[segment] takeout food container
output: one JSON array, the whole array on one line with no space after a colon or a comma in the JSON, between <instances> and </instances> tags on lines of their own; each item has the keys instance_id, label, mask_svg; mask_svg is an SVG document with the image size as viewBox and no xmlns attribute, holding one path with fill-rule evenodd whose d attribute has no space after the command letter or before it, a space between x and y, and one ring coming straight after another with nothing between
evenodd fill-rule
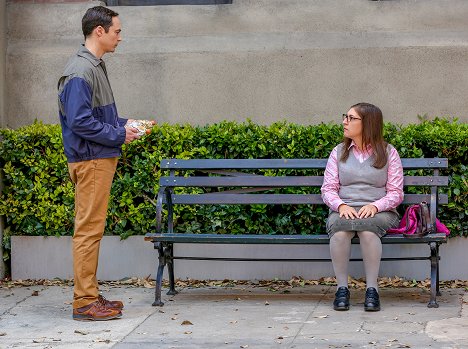
<instances>
[{"instance_id":1,"label":"takeout food container","mask_svg":"<svg viewBox=\"0 0 468 349\"><path fill-rule=\"evenodd\" d=\"M146 135L144 134L150 133L151 128L154 126L153 122L146 120L135 120L128 122L125 126L125 127L129 127L136 128L138 131L138 135L141 136Z\"/></svg>"}]
</instances>

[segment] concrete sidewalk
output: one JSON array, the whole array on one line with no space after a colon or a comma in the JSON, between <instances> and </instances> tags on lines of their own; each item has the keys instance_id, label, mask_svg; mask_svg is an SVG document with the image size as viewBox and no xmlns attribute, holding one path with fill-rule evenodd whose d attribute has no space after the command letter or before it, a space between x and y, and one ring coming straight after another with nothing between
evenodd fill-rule
<instances>
[{"instance_id":1,"label":"concrete sidewalk","mask_svg":"<svg viewBox=\"0 0 468 349\"><path fill-rule=\"evenodd\" d=\"M5 288L0 286L0 348L162 348L166 349L187 348L266 348L464 348L468 348L468 294L462 289L442 289L442 296L438 297L440 308L428 309L429 291L413 288L384 288L380 290L382 305L381 312L369 313L363 310L364 290L351 290L351 310L346 312L337 312L331 309L335 286L305 286L271 292L266 287L242 286L224 287L185 288L176 296L164 295L165 307L151 307L154 295L154 289L132 286L100 287L107 299L122 299L125 303L124 316L120 319L101 322L80 322L71 320L71 308L72 288L68 286L38 286Z\"/></svg>"}]
</instances>

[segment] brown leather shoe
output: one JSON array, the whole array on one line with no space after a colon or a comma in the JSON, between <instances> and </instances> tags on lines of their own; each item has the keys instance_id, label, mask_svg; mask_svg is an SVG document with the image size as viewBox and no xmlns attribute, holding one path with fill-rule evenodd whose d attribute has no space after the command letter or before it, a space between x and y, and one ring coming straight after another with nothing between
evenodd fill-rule
<instances>
[{"instance_id":1,"label":"brown leather shoe","mask_svg":"<svg viewBox=\"0 0 468 349\"><path fill-rule=\"evenodd\" d=\"M98 301L96 301L84 307L73 309L73 319L81 321L100 321L109 320L121 317L122 315L121 311L117 309L109 308L103 305Z\"/></svg>"},{"instance_id":2,"label":"brown leather shoe","mask_svg":"<svg viewBox=\"0 0 468 349\"><path fill-rule=\"evenodd\" d=\"M114 309L121 310L125 307L124 306L123 302L119 301L113 301L107 300L104 296L100 295L98 297L98 302L100 302L100 303L108 308Z\"/></svg>"}]
</instances>

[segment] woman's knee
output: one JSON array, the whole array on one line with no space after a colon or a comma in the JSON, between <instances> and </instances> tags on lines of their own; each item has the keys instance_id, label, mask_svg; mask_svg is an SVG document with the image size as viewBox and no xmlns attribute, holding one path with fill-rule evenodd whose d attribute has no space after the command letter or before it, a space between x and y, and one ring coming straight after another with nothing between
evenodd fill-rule
<instances>
[{"instance_id":1,"label":"woman's knee","mask_svg":"<svg viewBox=\"0 0 468 349\"><path fill-rule=\"evenodd\" d=\"M381 241L379 236L373 232L369 231L362 231L357 233L361 244L364 243L374 243L378 241L379 242Z\"/></svg>"},{"instance_id":2,"label":"woman's knee","mask_svg":"<svg viewBox=\"0 0 468 349\"><path fill-rule=\"evenodd\" d=\"M354 235L354 233L353 232L345 231L337 231L339 232L335 232L330 239L330 242L335 242L339 243L350 242Z\"/></svg>"}]
</instances>

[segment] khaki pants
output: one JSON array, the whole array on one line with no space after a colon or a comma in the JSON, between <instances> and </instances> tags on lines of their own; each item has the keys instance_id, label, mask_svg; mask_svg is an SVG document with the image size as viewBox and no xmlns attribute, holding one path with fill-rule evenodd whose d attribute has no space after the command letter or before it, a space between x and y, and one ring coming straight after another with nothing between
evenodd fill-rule
<instances>
[{"instance_id":1,"label":"khaki pants","mask_svg":"<svg viewBox=\"0 0 468 349\"><path fill-rule=\"evenodd\" d=\"M99 294L97 277L96 277L98 262L100 242L104 232L110 191L118 160L117 158L109 158L84 161L68 164L69 174L75 185L75 222L73 240L74 295L73 308L79 308L87 305L97 300Z\"/></svg>"}]
</instances>

